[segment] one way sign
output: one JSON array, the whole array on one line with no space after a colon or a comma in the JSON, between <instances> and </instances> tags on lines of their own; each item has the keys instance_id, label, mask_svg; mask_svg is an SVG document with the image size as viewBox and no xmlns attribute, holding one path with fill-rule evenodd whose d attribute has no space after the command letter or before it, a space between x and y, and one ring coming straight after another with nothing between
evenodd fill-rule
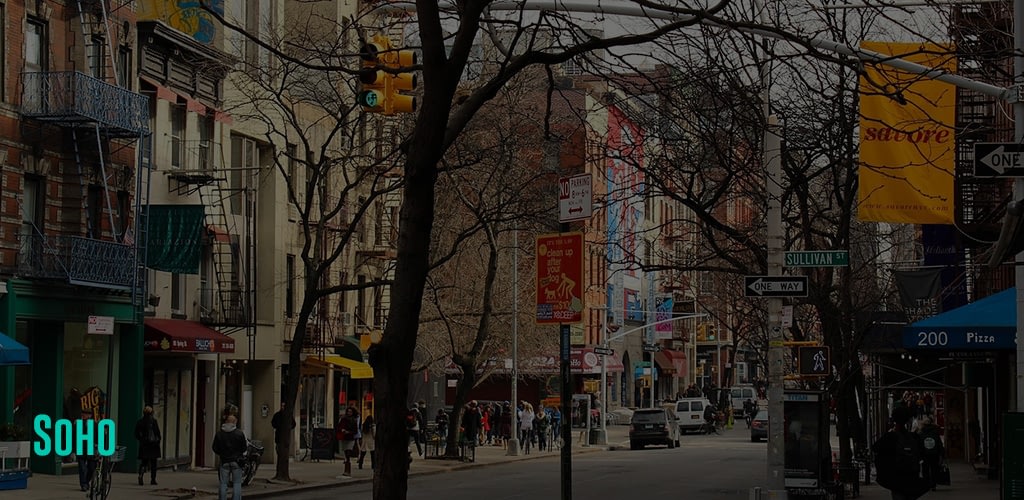
<instances>
[{"instance_id":1,"label":"one way sign","mask_svg":"<svg viewBox=\"0 0 1024 500\"><path fill-rule=\"evenodd\" d=\"M974 143L974 177L1024 177L1024 145L1013 143Z\"/></svg>"},{"instance_id":2,"label":"one way sign","mask_svg":"<svg viewBox=\"0 0 1024 500\"><path fill-rule=\"evenodd\" d=\"M805 276L746 276L744 289L746 297L806 297L808 289L808 278Z\"/></svg>"}]
</instances>

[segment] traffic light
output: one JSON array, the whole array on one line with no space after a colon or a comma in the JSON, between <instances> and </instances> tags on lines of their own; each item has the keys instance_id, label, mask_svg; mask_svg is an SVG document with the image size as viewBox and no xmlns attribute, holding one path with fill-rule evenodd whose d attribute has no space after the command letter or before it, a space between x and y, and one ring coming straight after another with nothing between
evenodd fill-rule
<instances>
[{"instance_id":1,"label":"traffic light","mask_svg":"<svg viewBox=\"0 0 1024 500\"><path fill-rule=\"evenodd\" d=\"M388 39L384 37L375 37L373 41L364 43L360 49L360 55L362 67L359 74L361 84L361 90L357 95L357 102L369 111L383 114L386 110L386 103L389 90L390 76L384 71L380 69L382 54L386 53L390 47Z\"/></svg>"},{"instance_id":2,"label":"traffic light","mask_svg":"<svg viewBox=\"0 0 1024 500\"><path fill-rule=\"evenodd\" d=\"M403 95L401 91L413 91L417 85L416 74L410 71L398 72L392 75L392 84L390 89L389 98L392 113L413 113L416 109L416 97L409 95ZM391 57L387 59L389 68L396 70L404 68L410 68L416 65L417 61L416 53L410 49L392 51Z\"/></svg>"},{"instance_id":3,"label":"traffic light","mask_svg":"<svg viewBox=\"0 0 1024 500\"><path fill-rule=\"evenodd\" d=\"M400 92L415 90L417 83L416 75L410 71L402 72L398 70L416 65L416 55L413 50L394 50L387 37L379 35L361 46L360 53L362 68L359 73L359 78L362 85L361 90L357 95L357 101L366 111L388 115L413 112L416 108L416 101L414 96L405 95Z\"/></svg>"},{"instance_id":4,"label":"traffic light","mask_svg":"<svg viewBox=\"0 0 1024 500\"><path fill-rule=\"evenodd\" d=\"M697 328L696 339L698 342L702 342L706 341L707 333L707 323L700 323Z\"/></svg>"}]
</instances>

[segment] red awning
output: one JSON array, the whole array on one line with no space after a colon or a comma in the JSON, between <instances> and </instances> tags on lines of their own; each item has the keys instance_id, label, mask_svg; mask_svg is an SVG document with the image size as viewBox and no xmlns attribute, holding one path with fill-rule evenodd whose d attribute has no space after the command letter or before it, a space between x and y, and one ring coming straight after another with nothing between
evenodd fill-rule
<instances>
[{"instance_id":1,"label":"red awning","mask_svg":"<svg viewBox=\"0 0 1024 500\"><path fill-rule=\"evenodd\" d=\"M663 349L655 354L655 361L661 369L674 373L678 377L686 377L688 374L688 365L685 352L666 349Z\"/></svg>"},{"instance_id":2,"label":"red awning","mask_svg":"<svg viewBox=\"0 0 1024 500\"><path fill-rule=\"evenodd\" d=\"M155 352L179 352L200 353L204 352L223 353L234 353L236 341L232 338L195 321L171 319L145 318L144 351Z\"/></svg>"}]
</instances>

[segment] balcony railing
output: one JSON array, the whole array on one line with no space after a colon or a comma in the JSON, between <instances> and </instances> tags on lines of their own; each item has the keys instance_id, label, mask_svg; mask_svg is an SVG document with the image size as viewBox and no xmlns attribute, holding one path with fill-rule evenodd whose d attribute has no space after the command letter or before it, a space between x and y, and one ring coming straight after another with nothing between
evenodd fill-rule
<instances>
[{"instance_id":1,"label":"balcony railing","mask_svg":"<svg viewBox=\"0 0 1024 500\"><path fill-rule=\"evenodd\" d=\"M24 117L61 124L84 123L98 123L109 135L127 137L148 134L149 114L148 97L79 72L27 72L22 74L23 91L21 112Z\"/></svg>"},{"instance_id":2,"label":"balcony railing","mask_svg":"<svg viewBox=\"0 0 1024 500\"><path fill-rule=\"evenodd\" d=\"M29 235L22 235L18 266L18 273L25 278L60 279L71 284L128 291L134 287L136 254L134 247L125 244L76 236L42 235L36 233Z\"/></svg>"}]
</instances>

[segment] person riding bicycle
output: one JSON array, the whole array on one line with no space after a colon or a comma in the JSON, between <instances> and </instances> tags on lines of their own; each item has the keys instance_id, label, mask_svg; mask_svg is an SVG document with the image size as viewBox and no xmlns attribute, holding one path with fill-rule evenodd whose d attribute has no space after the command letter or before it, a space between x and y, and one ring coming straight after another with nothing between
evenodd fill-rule
<instances>
[{"instance_id":1,"label":"person riding bicycle","mask_svg":"<svg viewBox=\"0 0 1024 500\"><path fill-rule=\"evenodd\" d=\"M718 431L716 427L717 411L713 405L709 404L705 407L704 414L704 418L706 426L706 433L714 432L714 433L718 434Z\"/></svg>"}]
</instances>

